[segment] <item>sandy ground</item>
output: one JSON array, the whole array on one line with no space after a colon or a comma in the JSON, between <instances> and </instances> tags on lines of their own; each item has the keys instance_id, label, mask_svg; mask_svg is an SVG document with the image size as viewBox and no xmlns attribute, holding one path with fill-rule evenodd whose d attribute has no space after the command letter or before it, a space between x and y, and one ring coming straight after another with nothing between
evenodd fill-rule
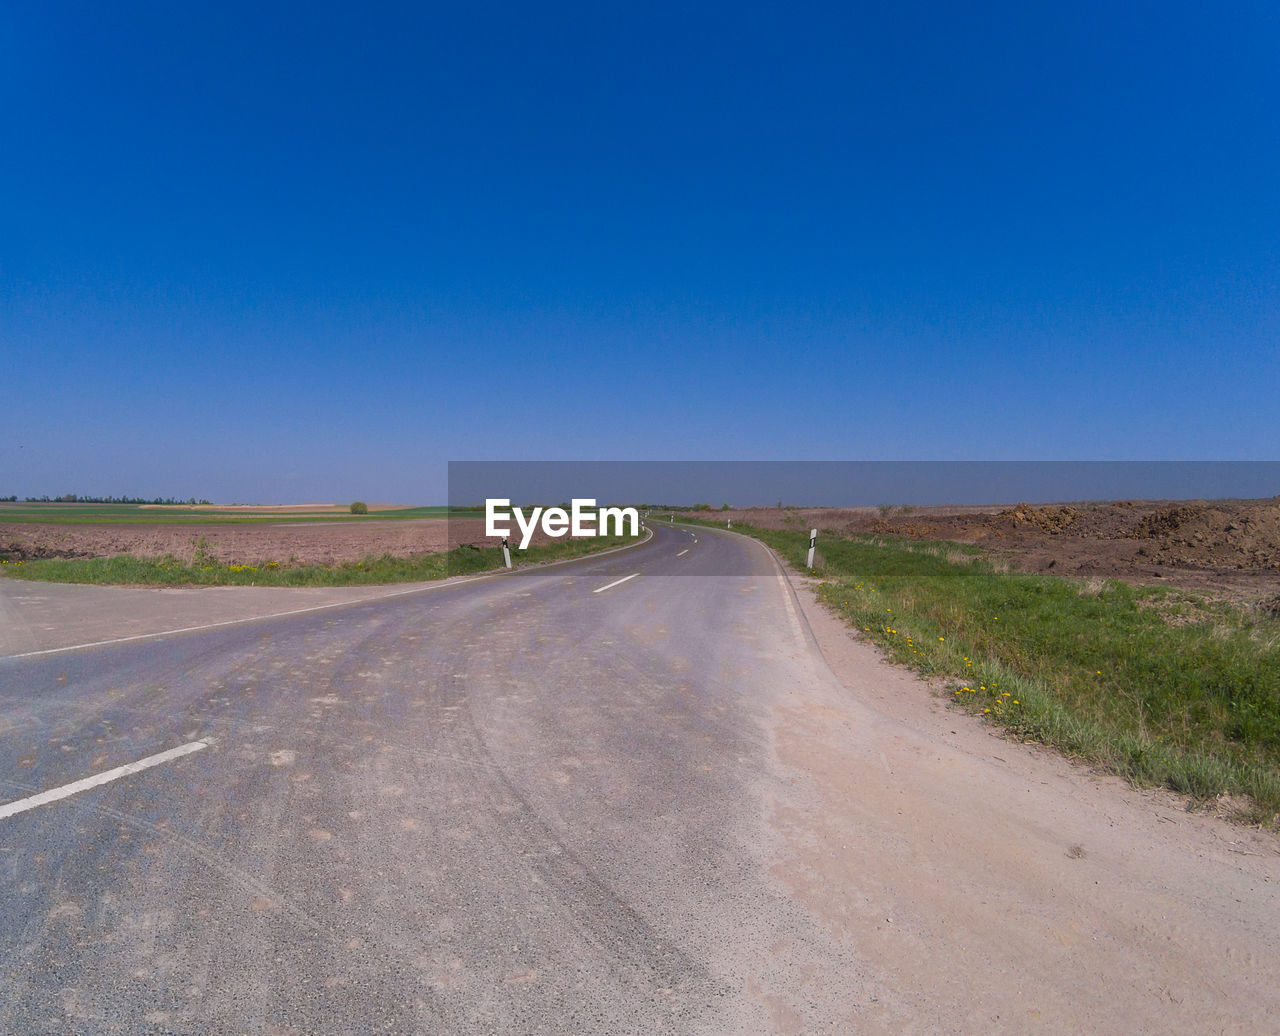
<instances>
[{"instance_id":1,"label":"sandy ground","mask_svg":"<svg viewBox=\"0 0 1280 1036\"><path fill-rule=\"evenodd\" d=\"M845 695L780 711L775 724L776 751L782 761L817 784L811 809L778 808L771 819L795 854L778 865L778 876L834 929L846 930L884 970L888 985L913 992L916 1020L932 1018L949 1031L1274 1032L1280 1008L1280 837L1191 811L1172 793L1134 789L1118 778L1098 775L1043 748L1008 741L976 718L949 708L927 683L890 665L820 604L805 577L792 573L804 615Z\"/></svg>"}]
</instances>

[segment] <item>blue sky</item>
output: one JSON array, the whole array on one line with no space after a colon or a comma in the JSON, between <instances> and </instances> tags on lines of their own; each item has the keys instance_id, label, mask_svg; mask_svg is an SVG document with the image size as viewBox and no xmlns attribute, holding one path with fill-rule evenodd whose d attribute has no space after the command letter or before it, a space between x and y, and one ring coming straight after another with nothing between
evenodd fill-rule
<instances>
[{"instance_id":1,"label":"blue sky","mask_svg":"<svg viewBox=\"0 0 1280 1036\"><path fill-rule=\"evenodd\" d=\"M0 421L0 492L205 496L218 500L442 500L448 459L1276 459L1280 389L1280 16L1273 4L697 5L118 5L45 3L1 13L0 340L7 386Z\"/></svg>"}]
</instances>

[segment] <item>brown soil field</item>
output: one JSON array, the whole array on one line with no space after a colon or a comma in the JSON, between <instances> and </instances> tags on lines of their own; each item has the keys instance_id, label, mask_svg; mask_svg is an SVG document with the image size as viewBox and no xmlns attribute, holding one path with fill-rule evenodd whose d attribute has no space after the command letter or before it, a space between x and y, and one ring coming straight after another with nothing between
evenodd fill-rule
<instances>
[{"instance_id":1,"label":"brown soil field","mask_svg":"<svg viewBox=\"0 0 1280 1036\"><path fill-rule=\"evenodd\" d=\"M172 556L189 562L202 547L209 556L226 563L256 564L274 560L282 564L332 564L386 554L398 556L434 552L468 543L485 543L483 519L404 519L384 521L186 525L103 524L0 524L0 556L10 559L106 557L125 553L140 557ZM532 542L547 542L540 533Z\"/></svg>"},{"instance_id":2,"label":"brown soil field","mask_svg":"<svg viewBox=\"0 0 1280 1036\"><path fill-rule=\"evenodd\" d=\"M280 504L199 504L195 505L179 504L138 504L140 510L175 511L201 511L213 514L223 513L232 514L350 514L350 504L315 503L290 505ZM368 503L371 510L399 510L410 509L416 505Z\"/></svg>"},{"instance_id":3,"label":"brown soil field","mask_svg":"<svg viewBox=\"0 0 1280 1036\"><path fill-rule=\"evenodd\" d=\"M1034 506L1020 502L1017 506L819 509L756 508L696 513L700 519L779 529L810 529L833 532L954 541L976 545L1003 557L1017 570L1066 576L1110 578L1212 591L1241 599L1260 599L1280 593L1280 497L1250 501L1127 501Z\"/></svg>"}]
</instances>

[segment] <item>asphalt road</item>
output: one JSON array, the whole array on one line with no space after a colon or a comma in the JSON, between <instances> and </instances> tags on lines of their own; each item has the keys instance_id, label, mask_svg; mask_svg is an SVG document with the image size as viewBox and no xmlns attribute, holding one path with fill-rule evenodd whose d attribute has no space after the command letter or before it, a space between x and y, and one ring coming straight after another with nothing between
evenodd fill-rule
<instances>
[{"instance_id":1,"label":"asphalt road","mask_svg":"<svg viewBox=\"0 0 1280 1036\"><path fill-rule=\"evenodd\" d=\"M848 1029L879 993L842 940L812 918L773 874L779 838L767 818L777 798L798 793L770 743L770 711L826 675L774 562L758 544L730 536L658 527L650 544L604 558L328 610L31 658L0 659L0 802L10 803L186 745L190 753L0 820L0 1032L226 1031L231 1032L752 1031L780 1027Z\"/></svg>"}]
</instances>

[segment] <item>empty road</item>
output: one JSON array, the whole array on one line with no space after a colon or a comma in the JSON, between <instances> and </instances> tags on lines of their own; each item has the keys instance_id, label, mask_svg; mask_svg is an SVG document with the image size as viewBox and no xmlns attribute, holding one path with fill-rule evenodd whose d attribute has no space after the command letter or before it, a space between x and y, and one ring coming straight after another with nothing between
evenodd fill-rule
<instances>
[{"instance_id":1,"label":"empty road","mask_svg":"<svg viewBox=\"0 0 1280 1036\"><path fill-rule=\"evenodd\" d=\"M934 743L932 728L912 727L896 704L912 680L864 659L885 706L856 700L828 667L787 580L764 548L740 537L659 526L648 544L603 557L322 610L0 661L0 1032L689 1032L1106 1029L1263 1026L1276 1005L1275 864L1259 847L1213 854L1214 827L1195 828L1170 849L1136 793L1063 795L1062 781L1088 781L1057 760L1029 762L996 788L999 764L974 755L974 743L1022 753L921 697L932 725L969 724L971 743ZM1003 849L1004 861L982 860L983 846Z\"/></svg>"}]
</instances>

